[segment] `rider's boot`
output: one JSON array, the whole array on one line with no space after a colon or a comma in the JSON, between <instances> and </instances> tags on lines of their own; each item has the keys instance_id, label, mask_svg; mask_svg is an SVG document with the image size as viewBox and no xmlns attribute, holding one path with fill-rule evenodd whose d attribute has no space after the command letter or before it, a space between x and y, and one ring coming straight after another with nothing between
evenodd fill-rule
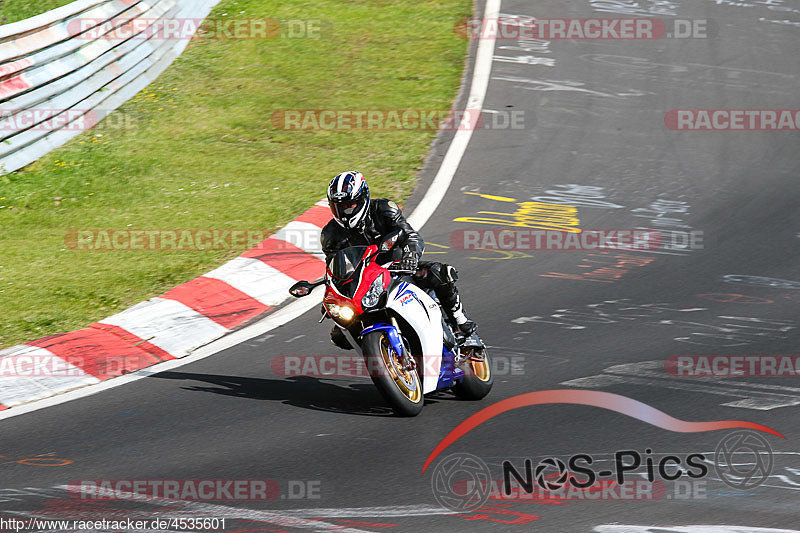
<instances>
[{"instance_id":1,"label":"rider's boot","mask_svg":"<svg viewBox=\"0 0 800 533\"><path fill-rule=\"evenodd\" d=\"M461 309L454 313L453 317L456 322L458 328L467 338L473 334L477 331L477 324L471 320L464 314L463 309Z\"/></svg>"},{"instance_id":2,"label":"rider's boot","mask_svg":"<svg viewBox=\"0 0 800 533\"><path fill-rule=\"evenodd\" d=\"M445 311L451 323L453 323L462 334L468 337L475 333L477 329L477 324L466 316L461 301L460 297L456 291L454 299L443 302Z\"/></svg>"}]
</instances>

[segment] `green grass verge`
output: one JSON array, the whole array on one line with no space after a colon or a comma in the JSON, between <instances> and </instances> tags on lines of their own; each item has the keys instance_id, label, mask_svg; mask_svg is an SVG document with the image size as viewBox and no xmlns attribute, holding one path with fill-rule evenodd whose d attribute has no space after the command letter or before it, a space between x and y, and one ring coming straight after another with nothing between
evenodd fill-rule
<instances>
[{"instance_id":1,"label":"green grass verge","mask_svg":"<svg viewBox=\"0 0 800 533\"><path fill-rule=\"evenodd\" d=\"M340 171L357 168L367 175L375 197L386 196L401 200L409 194L435 132L428 131L368 132L277 131L270 122L271 112L283 109L448 109L458 90L467 43L453 34L454 20L471 14L468 0L316 0L224 0L211 17L323 20L320 38L276 38L268 40L198 40L150 87L120 109L117 118L88 132L25 169L0 178L0 292L0 347L50 334L80 328L208 271L241 251L177 252L92 252L71 250L63 242L70 229L133 227L139 229L217 228L222 229L275 228L296 216L322 197L329 179Z\"/></svg>"},{"instance_id":2,"label":"green grass verge","mask_svg":"<svg viewBox=\"0 0 800 533\"><path fill-rule=\"evenodd\" d=\"M64 5L69 3L74 0L0 0L0 22L4 24L15 22L37 15Z\"/></svg>"}]
</instances>

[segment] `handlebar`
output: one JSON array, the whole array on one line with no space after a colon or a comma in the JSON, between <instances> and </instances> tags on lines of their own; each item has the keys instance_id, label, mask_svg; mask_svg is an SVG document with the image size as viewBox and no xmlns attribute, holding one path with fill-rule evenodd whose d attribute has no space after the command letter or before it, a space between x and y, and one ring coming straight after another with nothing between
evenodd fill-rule
<instances>
[{"instance_id":1,"label":"handlebar","mask_svg":"<svg viewBox=\"0 0 800 533\"><path fill-rule=\"evenodd\" d=\"M416 274L419 270L401 269L390 268L388 269L391 273L406 274Z\"/></svg>"}]
</instances>

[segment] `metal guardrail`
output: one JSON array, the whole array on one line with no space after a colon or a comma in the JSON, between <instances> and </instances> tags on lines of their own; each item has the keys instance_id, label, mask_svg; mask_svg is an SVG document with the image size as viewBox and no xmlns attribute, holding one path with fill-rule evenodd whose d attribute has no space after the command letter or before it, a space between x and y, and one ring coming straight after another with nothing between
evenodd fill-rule
<instances>
[{"instance_id":1,"label":"metal guardrail","mask_svg":"<svg viewBox=\"0 0 800 533\"><path fill-rule=\"evenodd\" d=\"M201 21L220 0L79 0L29 19L0 27L0 176L20 169L67 142L104 118L152 82L183 52L190 39L186 34L172 36L162 28L171 20L186 28L184 21Z\"/></svg>"}]
</instances>

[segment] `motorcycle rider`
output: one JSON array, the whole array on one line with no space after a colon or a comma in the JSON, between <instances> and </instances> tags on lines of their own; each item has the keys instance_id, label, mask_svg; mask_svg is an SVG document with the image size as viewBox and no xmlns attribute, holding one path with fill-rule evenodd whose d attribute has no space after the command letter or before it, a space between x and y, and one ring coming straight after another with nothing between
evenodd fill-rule
<instances>
[{"instance_id":1,"label":"motorcycle rider","mask_svg":"<svg viewBox=\"0 0 800 533\"><path fill-rule=\"evenodd\" d=\"M356 171L349 171L337 175L329 184L327 196L334 219L323 228L321 236L322 249L328 259L342 249L350 246L379 245L385 236L402 228L406 240L395 245L403 250L400 269L416 271L413 277L416 284L422 288L434 291L448 319L466 336L473 334L478 326L465 315L456 285L458 273L452 266L436 262L419 261L424 249L424 240L408 223L397 204L387 199L371 199L367 183L362 174ZM335 344L339 345L338 338L341 334L335 326L331 336Z\"/></svg>"}]
</instances>

